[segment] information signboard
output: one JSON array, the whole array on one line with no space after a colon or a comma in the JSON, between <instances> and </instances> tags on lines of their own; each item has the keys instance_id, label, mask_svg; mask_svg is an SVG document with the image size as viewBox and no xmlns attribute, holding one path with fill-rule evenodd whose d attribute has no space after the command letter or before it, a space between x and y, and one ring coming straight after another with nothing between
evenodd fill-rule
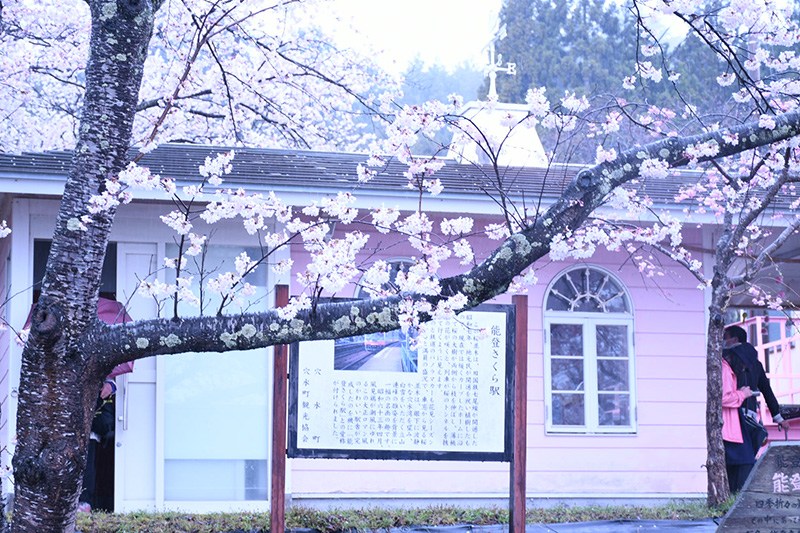
<instances>
[{"instance_id":1,"label":"information signboard","mask_svg":"<svg viewBox=\"0 0 800 533\"><path fill-rule=\"evenodd\" d=\"M733 505L720 522L717 533L800 533L800 443L795 441L781 442L772 442L760 457Z\"/></svg>"},{"instance_id":2,"label":"information signboard","mask_svg":"<svg viewBox=\"0 0 800 533\"><path fill-rule=\"evenodd\" d=\"M514 362L514 306L485 304L452 318L429 323L424 336L416 342L399 331L366 335L331 341L304 342L292 346L290 357L289 419L289 457L509 461L513 395L511 390Z\"/></svg>"}]
</instances>

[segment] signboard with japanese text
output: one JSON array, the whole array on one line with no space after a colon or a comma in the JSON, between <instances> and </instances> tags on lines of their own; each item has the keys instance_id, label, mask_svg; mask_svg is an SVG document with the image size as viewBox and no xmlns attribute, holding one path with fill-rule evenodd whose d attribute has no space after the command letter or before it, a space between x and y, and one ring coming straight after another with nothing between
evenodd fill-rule
<instances>
[{"instance_id":1,"label":"signboard with japanese text","mask_svg":"<svg viewBox=\"0 0 800 533\"><path fill-rule=\"evenodd\" d=\"M452 318L427 323L425 335L416 340L397 331L365 335L332 341L313 341L293 345L290 355L289 422L289 457L509 461L510 450L515 327L513 306L486 304Z\"/></svg>"},{"instance_id":2,"label":"signboard with japanese text","mask_svg":"<svg viewBox=\"0 0 800 533\"><path fill-rule=\"evenodd\" d=\"M717 532L740 533L800 533L800 442L772 442L760 457L733 505L720 522Z\"/></svg>"}]
</instances>

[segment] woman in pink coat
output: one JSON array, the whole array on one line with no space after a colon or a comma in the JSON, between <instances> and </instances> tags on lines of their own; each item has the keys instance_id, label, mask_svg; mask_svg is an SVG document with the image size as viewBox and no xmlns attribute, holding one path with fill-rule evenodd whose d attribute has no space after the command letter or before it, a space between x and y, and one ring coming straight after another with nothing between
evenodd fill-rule
<instances>
[{"instance_id":1,"label":"woman in pink coat","mask_svg":"<svg viewBox=\"0 0 800 533\"><path fill-rule=\"evenodd\" d=\"M744 386L738 389L736 375L728 362L722 358L722 412L723 420L722 435L725 447L726 467L731 495L737 492L742 488L754 465L756 452L753 448L750 438L743 438L741 416L739 407L745 399L753 395L750 387Z\"/></svg>"}]
</instances>

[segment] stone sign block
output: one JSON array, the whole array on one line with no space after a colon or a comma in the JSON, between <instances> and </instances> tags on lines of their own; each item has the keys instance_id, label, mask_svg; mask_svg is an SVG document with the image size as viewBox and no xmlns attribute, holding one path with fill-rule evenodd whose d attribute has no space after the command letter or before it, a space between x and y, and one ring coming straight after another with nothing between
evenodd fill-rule
<instances>
[{"instance_id":1,"label":"stone sign block","mask_svg":"<svg viewBox=\"0 0 800 533\"><path fill-rule=\"evenodd\" d=\"M758 460L749 478L732 507L720 523L716 533L800 533L800 442L772 442Z\"/></svg>"}]
</instances>

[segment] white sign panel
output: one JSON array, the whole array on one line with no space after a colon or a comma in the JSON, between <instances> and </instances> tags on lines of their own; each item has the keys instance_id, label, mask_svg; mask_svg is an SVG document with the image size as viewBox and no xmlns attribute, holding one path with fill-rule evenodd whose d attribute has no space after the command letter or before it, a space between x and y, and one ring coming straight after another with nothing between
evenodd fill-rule
<instances>
[{"instance_id":1,"label":"white sign panel","mask_svg":"<svg viewBox=\"0 0 800 533\"><path fill-rule=\"evenodd\" d=\"M336 457L445 459L475 453L475 460L505 459L507 451L507 414L510 394L507 389L513 352L513 325L510 306L493 305L466 312L453 319L435 321L426 325L426 333L416 344L398 331L354 337L332 341L304 342L293 353L290 418L290 455L309 457Z\"/></svg>"}]
</instances>

